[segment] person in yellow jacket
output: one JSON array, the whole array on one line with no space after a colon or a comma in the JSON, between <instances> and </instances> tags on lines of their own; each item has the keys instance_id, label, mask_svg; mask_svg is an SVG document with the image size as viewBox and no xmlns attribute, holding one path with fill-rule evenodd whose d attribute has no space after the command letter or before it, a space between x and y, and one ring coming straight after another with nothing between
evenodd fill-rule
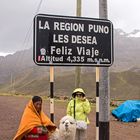
<instances>
[{"instance_id":1,"label":"person in yellow jacket","mask_svg":"<svg viewBox=\"0 0 140 140\"><path fill-rule=\"evenodd\" d=\"M88 118L87 115L88 114L90 113L91 109L90 103L89 102L87 98L86 97L84 90L81 88L77 88L73 91L72 96L72 100L70 100L69 104L68 102L67 111L67 115L74 117L76 121L80 120L84 121L88 124L90 123ZM87 139L86 128L85 130L77 129L76 132L76 140L85 140Z\"/></svg>"}]
</instances>

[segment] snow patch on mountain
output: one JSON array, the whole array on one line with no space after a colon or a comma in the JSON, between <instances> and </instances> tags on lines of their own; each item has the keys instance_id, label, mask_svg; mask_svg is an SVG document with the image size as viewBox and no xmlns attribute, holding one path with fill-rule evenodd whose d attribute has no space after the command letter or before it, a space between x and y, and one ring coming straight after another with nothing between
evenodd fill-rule
<instances>
[{"instance_id":1,"label":"snow patch on mountain","mask_svg":"<svg viewBox=\"0 0 140 140\"><path fill-rule=\"evenodd\" d=\"M128 34L127 37L140 37L140 30L134 30L134 31Z\"/></svg>"}]
</instances>

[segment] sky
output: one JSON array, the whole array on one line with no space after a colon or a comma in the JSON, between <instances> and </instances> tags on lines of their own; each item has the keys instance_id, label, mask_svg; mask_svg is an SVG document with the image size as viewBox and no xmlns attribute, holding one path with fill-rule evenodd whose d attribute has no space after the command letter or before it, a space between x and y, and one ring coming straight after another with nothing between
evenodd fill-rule
<instances>
[{"instance_id":1,"label":"sky","mask_svg":"<svg viewBox=\"0 0 140 140\"><path fill-rule=\"evenodd\" d=\"M10 53L14 53L18 51L30 48L34 45L32 39L33 35L32 30L33 32L32 24L33 26L33 20L34 16L38 13L47 14L58 15L71 16L75 16L76 14L76 0L0 0L0 56L2 55L6 55ZM139 12L140 8L140 0L108 0L108 19L112 22L115 29L120 28L124 31L128 33L129 33L136 29L140 30L140 16ZM99 0L82 0L82 7L81 16L84 17L95 18L99 18ZM41 3L41 4L39 8L39 3Z\"/></svg>"}]
</instances>

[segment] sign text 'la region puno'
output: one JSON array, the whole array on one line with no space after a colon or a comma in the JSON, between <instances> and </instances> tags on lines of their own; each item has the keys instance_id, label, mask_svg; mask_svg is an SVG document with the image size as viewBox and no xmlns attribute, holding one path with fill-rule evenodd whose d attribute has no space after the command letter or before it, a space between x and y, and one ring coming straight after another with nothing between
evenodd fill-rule
<instances>
[{"instance_id":1,"label":"sign text 'la region puno'","mask_svg":"<svg viewBox=\"0 0 140 140\"><path fill-rule=\"evenodd\" d=\"M38 65L50 66L54 65L55 66L88 66L111 66L113 62L113 27L112 23L108 20L87 18L59 16L49 15L40 14L35 16L34 21L34 62Z\"/></svg>"}]
</instances>

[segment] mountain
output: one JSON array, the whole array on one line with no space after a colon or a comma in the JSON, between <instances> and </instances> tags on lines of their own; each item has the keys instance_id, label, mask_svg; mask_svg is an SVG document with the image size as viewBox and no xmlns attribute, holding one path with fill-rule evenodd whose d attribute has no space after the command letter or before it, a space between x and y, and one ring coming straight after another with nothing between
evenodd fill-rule
<instances>
[{"instance_id":1,"label":"mountain","mask_svg":"<svg viewBox=\"0 0 140 140\"><path fill-rule=\"evenodd\" d=\"M0 92L16 94L33 95L42 95L49 96L50 94L50 83L49 78L50 80L49 74L46 74L38 77L35 72L35 70L31 69L33 70L23 73L25 74L20 75L14 79L12 83L8 83L3 86L1 86L0 91ZM129 71L125 71L123 72L111 72L110 75L110 93L111 99L123 100L134 99L140 99L140 73L138 72ZM72 92L75 87L75 77L74 72L66 72L60 75L55 74L54 87L54 95L55 97L62 96L68 96L70 97ZM87 97L94 98L96 97L96 85L95 72L89 72L87 73L82 73L81 76L81 87L83 87L86 92Z\"/></svg>"},{"instance_id":2,"label":"mountain","mask_svg":"<svg viewBox=\"0 0 140 140\"><path fill-rule=\"evenodd\" d=\"M115 29L114 38L114 50L115 54L114 56L115 60L113 65L112 68L115 71L123 71L134 68L134 67L136 68L140 68L140 64L139 59L140 61L140 54L139 56L140 49L139 45L140 41L140 36L138 37L131 37L132 33L133 33L133 36L134 35L139 34L140 34L140 31L137 30L137 33L135 30L135 34L134 33L134 32L127 34L129 33L126 33L122 30L121 29L117 29L116 31Z\"/></svg>"},{"instance_id":3,"label":"mountain","mask_svg":"<svg viewBox=\"0 0 140 140\"><path fill-rule=\"evenodd\" d=\"M33 61L33 50L31 47L30 49L19 51L11 55L4 56L0 56L0 91L6 92L10 92L16 90L16 92L26 94L30 94L31 92L36 93L44 94L44 92L48 91L49 87L49 71L50 71L49 67L39 66L35 65ZM138 98L140 91L140 87L138 86L140 83L140 64L139 59L140 61L140 54L139 56L140 49L139 45L140 41L140 37L137 36L140 32L139 30L135 30L135 31L129 34L120 29L116 29L114 32L114 64L110 67L111 77L111 83L115 83L111 87L112 97L115 97L115 94L121 93L121 90L125 89L125 91L131 95L130 92L131 90L136 93L133 94ZM57 94L61 94L61 92L66 93L66 91L71 91L74 87L74 82L75 78L74 74L75 70L75 67L68 67L55 67L55 78L56 82L55 87L57 91ZM82 67L82 76L83 81L82 85L88 91L94 91L95 96L95 67ZM119 98L121 98L121 95L125 97L127 95L120 94ZM132 84L131 79L134 79ZM136 82L136 85L133 84Z\"/></svg>"}]
</instances>

